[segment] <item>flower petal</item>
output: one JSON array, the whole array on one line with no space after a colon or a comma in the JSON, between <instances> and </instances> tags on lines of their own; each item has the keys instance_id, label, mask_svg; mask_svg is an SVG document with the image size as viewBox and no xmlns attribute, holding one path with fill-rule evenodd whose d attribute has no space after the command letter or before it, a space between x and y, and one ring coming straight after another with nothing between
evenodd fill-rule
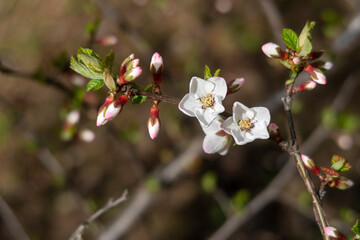
<instances>
[{"instance_id":1,"label":"flower petal","mask_svg":"<svg viewBox=\"0 0 360 240\"><path fill-rule=\"evenodd\" d=\"M226 96L227 92L227 84L224 78L220 77L212 77L207 80L207 81L215 84L215 87L213 91L211 92L215 95L219 96L222 101Z\"/></svg>"},{"instance_id":2,"label":"flower petal","mask_svg":"<svg viewBox=\"0 0 360 240\"><path fill-rule=\"evenodd\" d=\"M179 109L185 114L191 117L195 117L195 111L197 108L201 108L202 105L199 100L195 99L193 94L189 94L186 94L181 100L178 106Z\"/></svg>"},{"instance_id":3,"label":"flower petal","mask_svg":"<svg viewBox=\"0 0 360 240\"><path fill-rule=\"evenodd\" d=\"M264 121L266 124L266 126L269 125L270 121L270 113L268 109L264 107L252 107L254 108L250 108L255 112L254 120L260 121Z\"/></svg>"},{"instance_id":4,"label":"flower petal","mask_svg":"<svg viewBox=\"0 0 360 240\"><path fill-rule=\"evenodd\" d=\"M224 136L218 136L214 134L208 134L210 135L206 135L203 142L203 148L204 152L211 154L214 153L221 151L225 148L228 142L228 137Z\"/></svg>"},{"instance_id":5,"label":"flower petal","mask_svg":"<svg viewBox=\"0 0 360 240\"><path fill-rule=\"evenodd\" d=\"M264 139L268 139L269 137L269 133L267 129L267 123L262 121L263 122L259 122L255 123L254 129L253 127L251 130L251 134L252 134L254 138Z\"/></svg>"},{"instance_id":6,"label":"flower petal","mask_svg":"<svg viewBox=\"0 0 360 240\"><path fill-rule=\"evenodd\" d=\"M231 134L232 134L232 130L236 130L238 126L233 120L233 117L230 117L223 121L223 124L222 122L221 127L226 133Z\"/></svg>"},{"instance_id":7,"label":"flower petal","mask_svg":"<svg viewBox=\"0 0 360 240\"><path fill-rule=\"evenodd\" d=\"M247 143L248 143L248 141L245 136L244 132L240 131L240 129L236 130L237 129L232 129L231 131L231 135L232 135L237 145L243 145Z\"/></svg>"},{"instance_id":8,"label":"flower petal","mask_svg":"<svg viewBox=\"0 0 360 240\"><path fill-rule=\"evenodd\" d=\"M233 112L234 122L237 123L241 120L242 120L248 117L248 118L252 119L254 115L254 113L247 107L241 103L239 102L234 102L233 107Z\"/></svg>"},{"instance_id":9,"label":"flower petal","mask_svg":"<svg viewBox=\"0 0 360 240\"><path fill-rule=\"evenodd\" d=\"M193 77L190 82L190 87L189 92L194 94L197 96L195 97L200 97L202 95L206 95L207 93L211 93L215 87L214 83L206 81L202 79L197 77Z\"/></svg>"},{"instance_id":10,"label":"flower petal","mask_svg":"<svg viewBox=\"0 0 360 240\"><path fill-rule=\"evenodd\" d=\"M277 48L279 48L279 45L269 42L271 43L267 43L262 46L262 50L266 56L270 57L271 58L275 57L279 57L279 55L277 51Z\"/></svg>"}]
</instances>

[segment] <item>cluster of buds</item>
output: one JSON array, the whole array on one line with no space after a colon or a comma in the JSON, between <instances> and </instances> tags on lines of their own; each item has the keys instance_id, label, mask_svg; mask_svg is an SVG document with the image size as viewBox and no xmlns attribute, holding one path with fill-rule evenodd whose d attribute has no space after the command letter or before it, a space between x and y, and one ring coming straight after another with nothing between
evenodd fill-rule
<instances>
[{"instance_id":1,"label":"cluster of buds","mask_svg":"<svg viewBox=\"0 0 360 240\"><path fill-rule=\"evenodd\" d=\"M340 175L340 173L349 170L351 167L349 163L342 157L337 155L334 155L331 160L332 164L330 168L324 167L319 168L319 167L315 165L314 161L306 155L302 154L301 157L303 161L305 167L312 171L314 174L318 176L321 182L322 189L326 186L335 187L341 190L347 189L353 185L353 181L345 177Z\"/></svg>"},{"instance_id":2,"label":"cluster of buds","mask_svg":"<svg viewBox=\"0 0 360 240\"><path fill-rule=\"evenodd\" d=\"M162 73L164 67L163 62L163 60L160 54L156 52L156 53L153 54L150 65L150 72L152 73L153 79L153 87L152 91L156 94L157 94L161 95L161 91L160 86L162 79L161 73ZM158 106L160 102L159 100L155 100L154 99L152 108L150 110L150 116L148 122L148 129L151 139L155 139L158 135L160 128L159 110Z\"/></svg>"},{"instance_id":3,"label":"cluster of buds","mask_svg":"<svg viewBox=\"0 0 360 240\"><path fill-rule=\"evenodd\" d=\"M298 36L292 29L283 29L282 33L282 37L287 48L284 50L278 45L272 42L262 45L262 50L267 57L279 59L283 65L292 71L291 79L286 82L286 86L294 83L293 77L296 76L303 71L307 72L312 81L305 82L298 87L293 89L293 93L301 91L308 91L314 89L317 84L326 84L326 78L323 72L330 69L332 69L332 63L319 60L323 53L323 51L312 51L311 36L310 32L315 24L314 22L307 22L300 35Z\"/></svg>"},{"instance_id":4,"label":"cluster of buds","mask_svg":"<svg viewBox=\"0 0 360 240\"><path fill-rule=\"evenodd\" d=\"M117 116L121 111L123 107L129 100L130 93L126 92L117 98L116 97L117 91L120 86L128 84L137 78L142 73L142 69L138 66L139 64L139 59L134 59L134 54L132 54L124 60L121 65L119 73L116 82L113 78L108 68L104 69L103 76L104 81L109 90L110 95L106 98L104 104L100 108L98 112L97 121L97 126L103 125Z\"/></svg>"}]
</instances>

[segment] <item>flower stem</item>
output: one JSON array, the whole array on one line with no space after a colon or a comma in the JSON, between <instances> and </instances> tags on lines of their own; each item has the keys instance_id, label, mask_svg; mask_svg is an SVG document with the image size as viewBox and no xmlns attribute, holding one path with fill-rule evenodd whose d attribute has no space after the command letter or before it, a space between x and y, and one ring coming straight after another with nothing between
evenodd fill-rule
<instances>
[{"instance_id":1,"label":"flower stem","mask_svg":"<svg viewBox=\"0 0 360 240\"><path fill-rule=\"evenodd\" d=\"M286 86L286 97L282 98L284 104L284 108L287 115L289 129L291 138L290 143L286 150L289 154L294 156L296 163L298 171L303 180L307 190L311 196L313 204L313 209L316 221L318 225L324 240L329 240L329 238L326 234L324 229L328 226L328 224L318 196L315 191L313 183L310 178L304 166L299 149L296 137L296 133L295 130L291 110L292 102L293 94L292 96L293 83ZM297 76L293 78L294 82Z\"/></svg>"}]
</instances>

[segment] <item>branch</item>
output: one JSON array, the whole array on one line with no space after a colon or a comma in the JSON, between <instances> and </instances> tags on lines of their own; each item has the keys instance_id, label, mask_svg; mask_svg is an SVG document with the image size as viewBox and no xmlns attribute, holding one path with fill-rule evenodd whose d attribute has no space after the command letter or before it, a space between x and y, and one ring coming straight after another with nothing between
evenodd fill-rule
<instances>
[{"instance_id":1,"label":"branch","mask_svg":"<svg viewBox=\"0 0 360 240\"><path fill-rule=\"evenodd\" d=\"M82 239L82 235L85 229L88 225L94 221L103 214L115 207L126 200L127 198L128 191L126 190L121 194L123 195L114 201L111 198L109 201L105 206L97 211L92 215L82 224L81 224L71 236L69 239L70 240L80 240Z\"/></svg>"}]
</instances>

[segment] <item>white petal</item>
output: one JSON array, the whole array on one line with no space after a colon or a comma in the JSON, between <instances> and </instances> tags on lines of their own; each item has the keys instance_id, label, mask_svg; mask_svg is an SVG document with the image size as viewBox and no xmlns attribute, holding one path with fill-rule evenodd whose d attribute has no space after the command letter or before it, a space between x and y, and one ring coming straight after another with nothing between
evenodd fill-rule
<instances>
[{"instance_id":1,"label":"white petal","mask_svg":"<svg viewBox=\"0 0 360 240\"><path fill-rule=\"evenodd\" d=\"M208 93L212 92L215 87L215 86L213 83L209 82L197 77L193 77L190 82L190 90L189 92L194 94L198 97L202 96L200 95L205 95Z\"/></svg>"},{"instance_id":2,"label":"white petal","mask_svg":"<svg viewBox=\"0 0 360 240\"><path fill-rule=\"evenodd\" d=\"M195 111L197 108L201 108L202 105L199 100L195 99L193 94L186 94L182 99L179 104L178 107L183 113L191 117L195 117Z\"/></svg>"},{"instance_id":3,"label":"white petal","mask_svg":"<svg viewBox=\"0 0 360 240\"><path fill-rule=\"evenodd\" d=\"M250 109L255 112L254 120L259 121L264 121L266 124L266 126L269 125L271 116L270 117L270 113L268 109L264 107L255 107Z\"/></svg>"},{"instance_id":4,"label":"white petal","mask_svg":"<svg viewBox=\"0 0 360 240\"><path fill-rule=\"evenodd\" d=\"M230 117L225 120L224 121L221 125L221 127L226 133L231 134L232 129L233 130L236 130L238 126L233 120L233 117Z\"/></svg>"},{"instance_id":5,"label":"white petal","mask_svg":"<svg viewBox=\"0 0 360 240\"><path fill-rule=\"evenodd\" d=\"M271 57L269 58L275 57L279 57L279 55L277 51L277 48L280 46L278 45L270 42L270 43L265 44L262 46L262 50L266 56Z\"/></svg>"},{"instance_id":6,"label":"white petal","mask_svg":"<svg viewBox=\"0 0 360 240\"><path fill-rule=\"evenodd\" d=\"M208 108L204 110L200 108L195 111L195 115L201 124L206 127L215 119L216 115L213 110L214 109Z\"/></svg>"},{"instance_id":7,"label":"white petal","mask_svg":"<svg viewBox=\"0 0 360 240\"><path fill-rule=\"evenodd\" d=\"M226 97L227 91L227 84L224 78L218 77L211 77L213 78L209 78L207 81L211 82L215 84L215 87L212 93L215 95L219 96L221 99L222 100Z\"/></svg>"},{"instance_id":8,"label":"white petal","mask_svg":"<svg viewBox=\"0 0 360 240\"><path fill-rule=\"evenodd\" d=\"M208 127L202 126L202 128L205 134L207 135L211 134L215 134L220 131L222 130L220 126L221 126L222 122L222 120L220 116L219 118L219 114L212 122Z\"/></svg>"},{"instance_id":9,"label":"white petal","mask_svg":"<svg viewBox=\"0 0 360 240\"><path fill-rule=\"evenodd\" d=\"M242 104L243 103L238 102L234 102L233 107L233 114L234 122L238 123L239 121L244 119L248 117L251 119L253 118L252 114L249 108Z\"/></svg>"},{"instance_id":10,"label":"white petal","mask_svg":"<svg viewBox=\"0 0 360 240\"><path fill-rule=\"evenodd\" d=\"M225 111L225 109L223 105L222 104L221 100L217 97L215 97L214 101L215 99L215 102L213 108L214 112L217 113L221 113Z\"/></svg>"},{"instance_id":11,"label":"white petal","mask_svg":"<svg viewBox=\"0 0 360 240\"><path fill-rule=\"evenodd\" d=\"M233 137L237 145L243 145L247 143L248 143L248 139L246 138L244 133L246 132L243 132L239 129L236 130L231 130L231 134Z\"/></svg>"},{"instance_id":12,"label":"white petal","mask_svg":"<svg viewBox=\"0 0 360 240\"><path fill-rule=\"evenodd\" d=\"M264 122L257 122L256 124L255 122L255 127L251 129L251 134L252 134L254 138L259 139L268 139L269 137L269 133L267 129L267 124Z\"/></svg>"},{"instance_id":13,"label":"white petal","mask_svg":"<svg viewBox=\"0 0 360 240\"><path fill-rule=\"evenodd\" d=\"M203 142L203 148L204 152L209 153L209 154L218 152L223 150L228 142L228 140L226 136L220 136L209 134L210 135L206 135Z\"/></svg>"}]
</instances>

